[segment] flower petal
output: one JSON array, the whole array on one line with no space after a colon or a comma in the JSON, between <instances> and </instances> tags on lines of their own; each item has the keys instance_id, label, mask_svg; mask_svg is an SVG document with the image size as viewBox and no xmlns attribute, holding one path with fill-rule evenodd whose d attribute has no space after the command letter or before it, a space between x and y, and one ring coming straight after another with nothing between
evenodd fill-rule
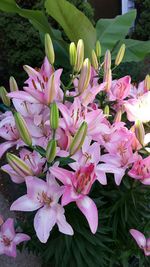
<instances>
[{"instance_id":1,"label":"flower petal","mask_svg":"<svg viewBox=\"0 0 150 267\"><path fill-rule=\"evenodd\" d=\"M93 200L88 197L89 196L85 196L80 199L76 201L76 203L78 207L84 215L86 218L89 224L91 231L93 234L97 232L96 231L98 226L98 213L97 208Z\"/></svg>"},{"instance_id":2,"label":"flower petal","mask_svg":"<svg viewBox=\"0 0 150 267\"><path fill-rule=\"evenodd\" d=\"M54 166L49 169L52 175L53 175L58 179L65 185L69 185L73 184L71 182L73 178L73 172L69 171L59 167Z\"/></svg>"},{"instance_id":3,"label":"flower petal","mask_svg":"<svg viewBox=\"0 0 150 267\"><path fill-rule=\"evenodd\" d=\"M139 247L143 249L146 245L146 239L144 235L139 231L134 229L130 229L130 231L129 231L132 236L135 240Z\"/></svg>"},{"instance_id":4,"label":"flower petal","mask_svg":"<svg viewBox=\"0 0 150 267\"><path fill-rule=\"evenodd\" d=\"M11 218L10 218L6 220L1 227L1 231L3 235L5 235L8 239L12 240L15 236L14 224L14 220Z\"/></svg>"},{"instance_id":5,"label":"flower petal","mask_svg":"<svg viewBox=\"0 0 150 267\"><path fill-rule=\"evenodd\" d=\"M68 235L72 235L74 234L73 230L71 226L66 220L64 213L64 210L62 206L58 204L57 207L57 224L60 232L61 232Z\"/></svg>"},{"instance_id":6,"label":"flower petal","mask_svg":"<svg viewBox=\"0 0 150 267\"><path fill-rule=\"evenodd\" d=\"M34 220L34 226L37 236L42 243L46 243L49 237L51 231L56 222L56 210L53 208L42 207L36 214Z\"/></svg>"},{"instance_id":7,"label":"flower petal","mask_svg":"<svg viewBox=\"0 0 150 267\"><path fill-rule=\"evenodd\" d=\"M18 233L17 235L16 233L14 240L13 238L13 243L14 241L16 245L20 244L22 242L27 241L31 239L30 236L27 235L22 233Z\"/></svg>"},{"instance_id":8,"label":"flower petal","mask_svg":"<svg viewBox=\"0 0 150 267\"><path fill-rule=\"evenodd\" d=\"M13 203L10 208L10 210L23 211L34 211L41 207L43 205L40 202L36 201L34 201L31 199L26 195L23 196L19 198L15 201Z\"/></svg>"}]
</instances>

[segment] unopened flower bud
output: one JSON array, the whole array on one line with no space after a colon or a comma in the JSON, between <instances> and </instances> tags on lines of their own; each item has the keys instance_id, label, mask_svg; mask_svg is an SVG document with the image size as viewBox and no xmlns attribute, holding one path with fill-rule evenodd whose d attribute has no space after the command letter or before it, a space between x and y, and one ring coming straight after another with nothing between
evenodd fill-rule
<instances>
[{"instance_id":1,"label":"unopened flower bud","mask_svg":"<svg viewBox=\"0 0 150 267\"><path fill-rule=\"evenodd\" d=\"M12 92L20 90L18 88L18 87L17 83L14 77L12 75L9 80L10 91Z\"/></svg>"},{"instance_id":2,"label":"unopened flower bud","mask_svg":"<svg viewBox=\"0 0 150 267\"><path fill-rule=\"evenodd\" d=\"M135 123L135 135L141 145L145 144L144 143L145 132L143 124L141 121L137 120Z\"/></svg>"},{"instance_id":3,"label":"unopened flower bud","mask_svg":"<svg viewBox=\"0 0 150 267\"><path fill-rule=\"evenodd\" d=\"M110 90L112 82L112 72L110 68L108 71L107 69L107 73L106 71L104 78L104 82L106 82L105 91L108 92Z\"/></svg>"},{"instance_id":4,"label":"unopened flower bud","mask_svg":"<svg viewBox=\"0 0 150 267\"><path fill-rule=\"evenodd\" d=\"M84 43L82 39L80 39L77 44L77 56L76 63L74 69L76 72L80 72L80 70L81 70L84 58Z\"/></svg>"},{"instance_id":5,"label":"unopened flower bud","mask_svg":"<svg viewBox=\"0 0 150 267\"><path fill-rule=\"evenodd\" d=\"M81 71L79 79L78 88L78 90L79 94L83 93L86 88L88 87L90 81L91 73L91 64L89 59L87 57L84 61Z\"/></svg>"},{"instance_id":6,"label":"unopened flower bud","mask_svg":"<svg viewBox=\"0 0 150 267\"><path fill-rule=\"evenodd\" d=\"M101 57L101 46L100 41L97 40L95 49L96 51L96 55L98 59Z\"/></svg>"},{"instance_id":7,"label":"unopened flower bud","mask_svg":"<svg viewBox=\"0 0 150 267\"><path fill-rule=\"evenodd\" d=\"M47 97L46 102L47 100L47 105L50 105L53 101L56 95L55 80L55 78L54 73L53 73L50 78L47 85Z\"/></svg>"},{"instance_id":8,"label":"unopened flower bud","mask_svg":"<svg viewBox=\"0 0 150 267\"><path fill-rule=\"evenodd\" d=\"M52 139L53 140L50 140L47 146L46 151L46 157L48 162L51 163L54 159L56 155L56 149L57 145L56 140Z\"/></svg>"},{"instance_id":9,"label":"unopened flower bud","mask_svg":"<svg viewBox=\"0 0 150 267\"><path fill-rule=\"evenodd\" d=\"M107 104L104 108L104 113L106 116L110 116L109 115L110 110L108 105Z\"/></svg>"},{"instance_id":10,"label":"unopened flower bud","mask_svg":"<svg viewBox=\"0 0 150 267\"><path fill-rule=\"evenodd\" d=\"M115 66L117 66L122 62L125 52L126 47L125 44L122 44L119 50L115 60Z\"/></svg>"},{"instance_id":11,"label":"unopened flower bud","mask_svg":"<svg viewBox=\"0 0 150 267\"><path fill-rule=\"evenodd\" d=\"M77 57L77 51L76 46L74 42L73 41L70 45L69 49L70 61L70 65L74 67L76 63Z\"/></svg>"},{"instance_id":12,"label":"unopened flower bud","mask_svg":"<svg viewBox=\"0 0 150 267\"><path fill-rule=\"evenodd\" d=\"M107 72L110 68L111 70L111 55L110 50L107 50L105 54L104 61L104 72Z\"/></svg>"},{"instance_id":13,"label":"unopened flower bud","mask_svg":"<svg viewBox=\"0 0 150 267\"><path fill-rule=\"evenodd\" d=\"M76 133L74 137L70 146L70 154L71 156L75 154L82 146L84 142L86 135L88 126L86 122L83 122Z\"/></svg>"},{"instance_id":14,"label":"unopened flower bud","mask_svg":"<svg viewBox=\"0 0 150 267\"><path fill-rule=\"evenodd\" d=\"M31 136L28 129L27 125L24 119L20 113L19 112L15 112L14 116L17 129L22 140L29 146L33 145L32 144L32 141Z\"/></svg>"},{"instance_id":15,"label":"unopened flower bud","mask_svg":"<svg viewBox=\"0 0 150 267\"><path fill-rule=\"evenodd\" d=\"M4 104L5 105L9 107L10 105L10 100L8 96L7 95L8 92L6 90L2 85L0 88L0 97L2 100Z\"/></svg>"},{"instance_id":16,"label":"unopened flower bud","mask_svg":"<svg viewBox=\"0 0 150 267\"><path fill-rule=\"evenodd\" d=\"M6 156L7 160L9 164L15 172L19 175L23 177L29 176L32 175L30 176L34 175L33 172L29 166L21 159L15 155L10 153L7 153Z\"/></svg>"},{"instance_id":17,"label":"unopened flower bud","mask_svg":"<svg viewBox=\"0 0 150 267\"><path fill-rule=\"evenodd\" d=\"M58 128L59 124L59 111L56 103L54 103L56 102L52 103L50 113L50 124L52 129L55 130Z\"/></svg>"},{"instance_id":18,"label":"unopened flower bud","mask_svg":"<svg viewBox=\"0 0 150 267\"><path fill-rule=\"evenodd\" d=\"M50 64L53 65L55 60L55 55L53 46L51 38L49 34L47 32L45 35L45 53L48 59Z\"/></svg>"},{"instance_id":19,"label":"unopened flower bud","mask_svg":"<svg viewBox=\"0 0 150 267\"><path fill-rule=\"evenodd\" d=\"M0 215L0 227L4 222L3 217Z\"/></svg>"},{"instance_id":20,"label":"unopened flower bud","mask_svg":"<svg viewBox=\"0 0 150 267\"><path fill-rule=\"evenodd\" d=\"M122 116L122 110L120 110L122 109L118 110L115 116L114 121L115 122L121 122Z\"/></svg>"},{"instance_id":21,"label":"unopened flower bud","mask_svg":"<svg viewBox=\"0 0 150 267\"><path fill-rule=\"evenodd\" d=\"M98 67L99 67L97 58L96 54L94 50L92 50L92 65L96 71L97 69L98 71Z\"/></svg>"},{"instance_id":22,"label":"unopened flower bud","mask_svg":"<svg viewBox=\"0 0 150 267\"><path fill-rule=\"evenodd\" d=\"M144 82L144 87L146 91L149 91L150 89L150 75L146 75Z\"/></svg>"}]
</instances>

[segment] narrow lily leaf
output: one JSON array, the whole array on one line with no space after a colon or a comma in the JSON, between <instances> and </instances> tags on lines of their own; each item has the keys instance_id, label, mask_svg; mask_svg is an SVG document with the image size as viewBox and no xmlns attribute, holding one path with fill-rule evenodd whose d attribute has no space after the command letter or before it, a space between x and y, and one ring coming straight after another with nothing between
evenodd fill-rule
<instances>
[{"instance_id":1,"label":"narrow lily leaf","mask_svg":"<svg viewBox=\"0 0 150 267\"><path fill-rule=\"evenodd\" d=\"M91 56L91 50L94 48L96 40L96 32L93 26L86 16L74 6L67 1L65 0L46 0L45 5L46 10L49 15L51 16L61 25L69 39L74 42L77 43L79 39L83 39L85 46L86 57Z\"/></svg>"},{"instance_id":2,"label":"narrow lily leaf","mask_svg":"<svg viewBox=\"0 0 150 267\"><path fill-rule=\"evenodd\" d=\"M136 10L133 10L123 15L118 16L112 19L100 19L97 23L96 27L97 35L97 39L101 42L102 48L102 55L104 55L104 54L107 49L112 50L115 44L120 40L124 39L128 33L130 28L133 24L136 17Z\"/></svg>"}]
</instances>

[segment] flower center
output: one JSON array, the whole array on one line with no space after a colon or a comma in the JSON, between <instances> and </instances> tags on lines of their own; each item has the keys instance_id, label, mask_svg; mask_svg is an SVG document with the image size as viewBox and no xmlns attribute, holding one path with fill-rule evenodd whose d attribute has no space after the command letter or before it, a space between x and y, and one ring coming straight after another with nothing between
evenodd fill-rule
<instances>
[{"instance_id":1,"label":"flower center","mask_svg":"<svg viewBox=\"0 0 150 267\"><path fill-rule=\"evenodd\" d=\"M92 184L91 178L91 174L92 174L94 168L94 164L90 164L88 167L84 167L77 171L76 176L76 190L78 194L79 192L79 194L85 190L85 189L89 190Z\"/></svg>"},{"instance_id":2,"label":"flower center","mask_svg":"<svg viewBox=\"0 0 150 267\"><path fill-rule=\"evenodd\" d=\"M11 241L11 240L5 236L3 236L3 241L4 245L8 247L9 245L10 247Z\"/></svg>"}]
</instances>

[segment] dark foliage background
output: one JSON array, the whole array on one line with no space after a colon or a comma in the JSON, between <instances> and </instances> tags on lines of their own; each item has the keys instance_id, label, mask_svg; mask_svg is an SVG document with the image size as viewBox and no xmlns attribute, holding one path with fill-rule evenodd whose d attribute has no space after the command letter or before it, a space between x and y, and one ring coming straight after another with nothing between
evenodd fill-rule
<instances>
[{"instance_id":1,"label":"dark foliage background","mask_svg":"<svg viewBox=\"0 0 150 267\"><path fill-rule=\"evenodd\" d=\"M22 67L25 64L36 67L36 66L40 66L43 60L44 56L44 49L41 43L40 39L39 34L27 20L17 15L12 14L8 14L1 12L0 15L0 49L1 53L0 54L0 85L4 85L8 89L8 80L11 75L15 77L20 87L21 87L25 78L26 77ZM84 12L87 17L94 23L94 12L91 6L88 2L84 2L81 0L68 0L72 3L79 9ZM44 0L19 0L15 1L23 8L34 9L42 9ZM52 19L50 21L55 28L59 28L58 24Z\"/></svg>"}]
</instances>

